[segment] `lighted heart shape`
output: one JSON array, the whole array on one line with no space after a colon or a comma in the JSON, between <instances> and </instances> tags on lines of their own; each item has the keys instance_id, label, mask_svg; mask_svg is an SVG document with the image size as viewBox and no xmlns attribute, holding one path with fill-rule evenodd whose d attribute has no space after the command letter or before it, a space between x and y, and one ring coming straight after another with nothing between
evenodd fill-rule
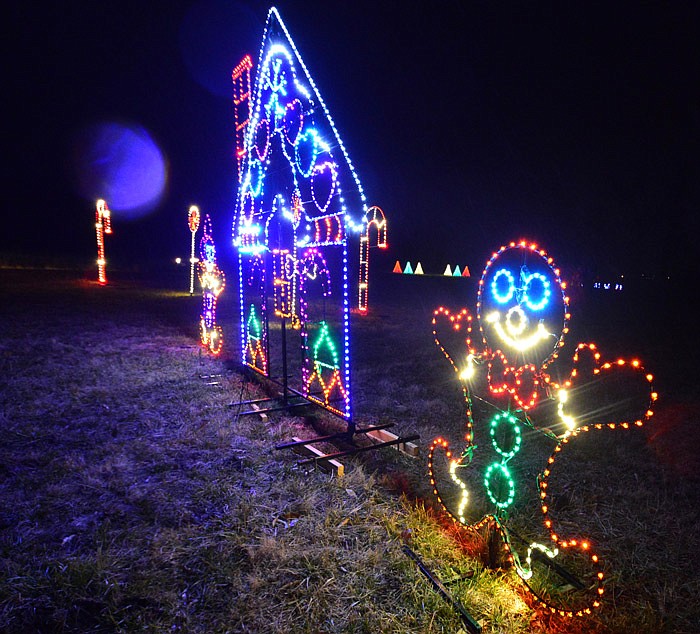
<instances>
[{"instance_id":1,"label":"lighted heart shape","mask_svg":"<svg viewBox=\"0 0 700 634\"><path fill-rule=\"evenodd\" d=\"M469 362L468 357L471 352L471 339L472 317L467 309L463 308L454 313L445 307L440 307L434 311L432 321L434 341L458 374L468 369Z\"/></svg>"},{"instance_id":2,"label":"lighted heart shape","mask_svg":"<svg viewBox=\"0 0 700 634\"><path fill-rule=\"evenodd\" d=\"M488 360L487 366L488 368L488 383L489 389L492 394L499 395L504 394L511 395L515 389L515 377L510 365L502 351L496 349Z\"/></svg>"},{"instance_id":3,"label":"lighted heart shape","mask_svg":"<svg viewBox=\"0 0 700 634\"><path fill-rule=\"evenodd\" d=\"M513 392L513 396L520 408L524 410L528 410L536 404L539 397L539 390L541 382L541 375L533 364L529 364L517 368L514 373L514 377L516 386Z\"/></svg>"},{"instance_id":4,"label":"lighted heart shape","mask_svg":"<svg viewBox=\"0 0 700 634\"><path fill-rule=\"evenodd\" d=\"M336 191L338 174L335 163L329 161L325 161L318 164L314 167L311 182L312 199L321 213L325 213Z\"/></svg>"},{"instance_id":5,"label":"lighted heart shape","mask_svg":"<svg viewBox=\"0 0 700 634\"><path fill-rule=\"evenodd\" d=\"M302 175L306 178L310 177L314 169L318 155L320 151L320 140L315 129L310 128L303 131L298 135L295 147L295 161L298 168Z\"/></svg>"},{"instance_id":6,"label":"lighted heart shape","mask_svg":"<svg viewBox=\"0 0 700 634\"><path fill-rule=\"evenodd\" d=\"M252 196L257 198L261 194L264 182L264 167L261 161L252 158L249 164L248 179L247 185Z\"/></svg>"},{"instance_id":7,"label":"lighted heart shape","mask_svg":"<svg viewBox=\"0 0 700 634\"><path fill-rule=\"evenodd\" d=\"M286 105L283 125L287 141L292 145L296 144L303 125L303 107L301 101L298 99L294 99Z\"/></svg>"},{"instance_id":8,"label":"lighted heart shape","mask_svg":"<svg viewBox=\"0 0 700 634\"><path fill-rule=\"evenodd\" d=\"M653 376L645 371L639 360L618 359L614 361L601 362L601 354L594 344L579 343L573 358L573 367L569 376L564 382L556 383L549 378L548 383L558 403L559 417L569 431L582 426L593 424L641 425L653 415L653 406L658 397L652 386Z\"/></svg>"},{"instance_id":9,"label":"lighted heart shape","mask_svg":"<svg viewBox=\"0 0 700 634\"><path fill-rule=\"evenodd\" d=\"M266 160L270 145L270 125L268 119L261 119L256 126L254 136L254 148L257 156L260 161L264 161Z\"/></svg>"}]
</instances>

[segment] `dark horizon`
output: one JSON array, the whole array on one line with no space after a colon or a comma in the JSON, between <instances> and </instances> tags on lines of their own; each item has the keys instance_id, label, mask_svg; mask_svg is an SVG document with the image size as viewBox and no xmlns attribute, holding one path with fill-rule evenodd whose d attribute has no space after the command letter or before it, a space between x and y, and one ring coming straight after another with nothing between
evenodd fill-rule
<instances>
[{"instance_id":1,"label":"dark horizon","mask_svg":"<svg viewBox=\"0 0 700 634\"><path fill-rule=\"evenodd\" d=\"M693 275L699 270L692 237L698 230L698 134L700 119L696 65L698 9L692 6L620 3L613 7L523 3L415 5L396 10L388 3L276 3L277 7L335 121L371 203L385 209L393 261L456 262L479 271L488 255L506 242L523 238L540 242L565 270L584 268L607 274ZM192 203L211 215L221 257L234 260L230 239L236 187L230 69L248 52L255 61L269 4L259 2L229 3L220 0L182 1L145 5L133 2L72 3L69 7L12 7L10 21L11 92L9 197L0 255L94 260L94 200L79 191L74 175L82 146L77 140L88 126L109 121L143 131L166 160L167 180L164 195L149 217L131 220L112 205L115 232L106 245L108 258L147 262L188 256L187 210Z\"/></svg>"}]
</instances>

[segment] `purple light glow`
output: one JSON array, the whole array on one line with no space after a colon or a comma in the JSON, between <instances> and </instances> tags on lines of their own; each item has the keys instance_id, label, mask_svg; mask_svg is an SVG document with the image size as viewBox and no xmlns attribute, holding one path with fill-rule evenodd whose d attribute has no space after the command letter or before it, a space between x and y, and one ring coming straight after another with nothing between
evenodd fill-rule
<instances>
[{"instance_id":1,"label":"purple light glow","mask_svg":"<svg viewBox=\"0 0 700 634\"><path fill-rule=\"evenodd\" d=\"M127 218L136 218L148 214L159 204L167 184L168 168L165 156L147 131L139 126L113 122L106 122L90 126L82 130L76 138L73 147L73 165L79 193L88 200L103 198L109 202L110 209Z\"/></svg>"}]
</instances>

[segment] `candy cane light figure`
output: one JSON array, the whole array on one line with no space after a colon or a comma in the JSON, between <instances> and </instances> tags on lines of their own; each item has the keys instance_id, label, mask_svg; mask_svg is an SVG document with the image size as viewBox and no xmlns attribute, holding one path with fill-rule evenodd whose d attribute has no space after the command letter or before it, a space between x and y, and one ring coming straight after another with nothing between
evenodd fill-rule
<instances>
[{"instance_id":1,"label":"candy cane light figure","mask_svg":"<svg viewBox=\"0 0 700 634\"><path fill-rule=\"evenodd\" d=\"M194 281L195 265L198 260L195 256L195 235L198 229L200 222L200 212L197 206L193 205L189 208L188 217L188 224L191 235L191 246L190 269L190 288L189 292L192 296L194 293Z\"/></svg>"},{"instance_id":2,"label":"candy cane light figure","mask_svg":"<svg viewBox=\"0 0 700 634\"><path fill-rule=\"evenodd\" d=\"M376 246L383 249L387 249L387 228L386 219L383 211L377 206L373 206L367 212L365 216L366 224L365 233L360 236L360 272L358 310L366 314L368 307L369 258L370 240L370 231L373 226L377 232L377 242Z\"/></svg>"},{"instance_id":3,"label":"candy cane light figure","mask_svg":"<svg viewBox=\"0 0 700 634\"><path fill-rule=\"evenodd\" d=\"M111 223L111 218L110 211L105 200L99 199L96 203L96 229L98 257L97 261L98 269L98 283L102 285L107 284L106 272L105 269L106 265L104 243L104 234L112 234Z\"/></svg>"}]
</instances>

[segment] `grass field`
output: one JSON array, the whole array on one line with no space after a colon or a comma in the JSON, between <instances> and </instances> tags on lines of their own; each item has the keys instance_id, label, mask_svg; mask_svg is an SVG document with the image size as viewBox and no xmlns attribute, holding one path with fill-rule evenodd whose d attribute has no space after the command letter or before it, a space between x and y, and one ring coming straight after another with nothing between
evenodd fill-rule
<instances>
[{"instance_id":1,"label":"grass field","mask_svg":"<svg viewBox=\"0 0 700 634\"><path fill-rule=\"evenodd\" d=\"M458 632L465 627L456 610L433 589L401 547L409 545L487 632L691 633L700 631L700 441L700 396L684 364L662 340L631 350L658 363L660 401L654 419L644 428L587 439L572 447L558 480L558 511L564 520L596 541L604 561L607 581L604 606L586 620L561 617L539 608L511 568L491 568L487 535L458 529L437 507L427 476L426 449L434 437L442 434L457 446L464 434L461 393L450 368L433 343L429 318L437 301L454 299L462 292L443 286L431 294L416 285L430 282L388 278L373 297L371 315L356 321L354 335L354 407L359 424L393 422L396 434L419 434L420 457L413 458L388 448L343 459L347 474L340 478L298 465L299 455L273 447L296 436L309 437L340 423L317 410L242 417L236 403L265 396L264 385L241 374L237 363L237 318L233 294L219 300L226 345L220 359L205 355L196 341L200 299L171 284L122 279L104 288L67 272L0 271L3 301L0 310L0 632L170 632L333 633ZM538 508L520 507L512 525L526 534L541 522ZM590 329L623 318L599 308L586 311ZM637 342L629 328L610 347Z\"/></svg>"}]
</instances>

